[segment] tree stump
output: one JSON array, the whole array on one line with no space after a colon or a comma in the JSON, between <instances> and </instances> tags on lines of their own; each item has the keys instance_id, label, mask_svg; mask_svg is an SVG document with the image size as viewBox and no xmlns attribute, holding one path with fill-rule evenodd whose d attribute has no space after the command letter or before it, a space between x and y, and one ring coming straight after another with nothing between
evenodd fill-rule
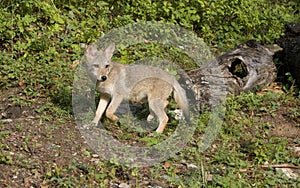
<instances>
[{"instance_id":1,"label":"tree stump","mask_svg":"<svg viewBox=\"0 0 300 188\"><path fill-rule=\"evenodd\" d=\"M284 77L285 75L284 74L288 72L290 72L298 85L299 87L300 85L300 73L299 75L300 69L300 23L287 23L285 27L285 35L281 37L277 40L277 44L278 44L283 48L282 52L278 54L280 61L283 62L283 66L280 67L279 70L282 75L280 76Z\"/></svg>"},{"instance_id":2,"label":"tree stump","mask_svg":"<svg viewBox=\"0 0 300 188\"><path fill-rule=\"evenodd\" d=\"M194 91L197 104L197 109L201 111L204 106L213 107L220 104L221 101L224 100L229 93L236 95L243 91L247 91L258 87L267 85L274 81L276 77L276 68L273 62L273 57L274 53L282 49L278 45L268 46L263 46L254 40L250 40L238 46L234 49L223 55L213 60L201 68L187 72L188 78L186 77L188 88Z\"/></svg>"}]
</instances>

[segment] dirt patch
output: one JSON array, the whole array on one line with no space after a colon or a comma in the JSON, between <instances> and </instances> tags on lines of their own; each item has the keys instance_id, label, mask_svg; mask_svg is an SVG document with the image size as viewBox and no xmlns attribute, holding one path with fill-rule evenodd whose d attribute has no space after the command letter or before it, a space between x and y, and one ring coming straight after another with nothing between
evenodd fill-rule
<instances>
[{"instance_id":1,"label":"dirt patch","mask_svg":"<svg viewBox=\"0 0 300 188\"><path fill-rule=\"evenodd\" d=\"M269 136L282 137L294 139L300 138L300 119L299 100L296 100L292 102L286 101L287 102L282 101L279 108L275 111L271 113L261 116L260 121L260 122L265 123L267 122L271 124L270 133L269 131ZM267 87L258 92L259 95L263 95L267 92L269 91L273 93L284 94L283 89L282 83L274 82Z\"/></svg>"},{"instance_id":2,"label":"dirt patch","mask_svg":"<svg viewBox=\"0 0 300 188\"><path fill-rule=\"evenodd\" d=\"M39 187L50 181L47 178L53 177L52 173L55 173L55 169L61 169L73 165L75 169L71 175L80 176L84 171L78 167L82 164L92 164L91 159L85 156L84 152L88 151L87 146L78 131L75 127L72 118L67 122L54 122L50 119L47 121L40 121L43 117L43 113L39 113L35 110L39 108L47 101L41 100L37 100L29 107L23 107L15 102L9 100L10 96L19 94L15 88L2 93L0 107L1 111L0 122L0 150L1 154L0 165L0 187L5 187L9 186L16 187Z\"/></svg>"},{"instance_id":3,"label":"dirt patch","mask_svg":"<svg viewBox=\"0 0 300 188\"><path fill-rule=\"evenodd\" d=\"M272 128L270 132L270 136L284 137L288 138L292 138L294 139L299 138L300 132L300 128L291 124L286 124L282 123L278 125L277 125L273 128Z\"/></svg>"},{"instance_id":4,"label":"dirt patch","mask_svg":"<svg viewBox=\"0 0 300 188\"><path fill-rule=\"evenodd\" d=\"M76 127L73 117L68 117L61 118L57 117L45 108L45 104L49 103L48 99L40 99L34 100L30 106L25 107L10 99L10 96L22 95L18 89L10 89L1 93L0 115L0 187L75 187L79 185L88 185L91 187L99 187L104 183L113 187L119 187L122 183L127 182L123 185L131 184L134 185L138 182L146 187L150 186L155 187L156 183L149 176L149 168L141 169L144 173L140 175L143 179L137 180L129 175L130 173L120 167L112 167L109 161L101 161L100 157L91 150ZM162 180L159 187L167 187ZM103 179L103 177L110 177L107 179ZM95 177L95 174L101 177Z\"/></svg>"},{"instance_id":5,"label":"dirt patch","mask_svg":"<svg viewBox=\"0 0 300 188\"><path fill-rule=\"evenodd\" d=\"M269 122L271 125L269 136L283 137L288 138L295 139L300 138L300 122L299 122L295 119L289 116L289 109L285 108L287 107L283 107L277 112L275 113L277 114L272 116L270 115L262 117L261 116L260 122Z\"/></svg>"},{"instance_id":6,"label":"dirt patch","mask_svg":"<svg viewBox=\"0 0 300 188\"><path fill-rule=\"evenodd\" d=\"M45 104L49 103L48 99L42 99L34 100L30 106L26 107L18 103L11 100L11 96L22 95L18 89L11 89L1 93L0 116L0 187L51 187L55 186L68 187L73 187L77 185L89 185L92 187L100 187L101 183L105 183L111 185L111 187L118 187L123 183L123 185L136 185L137 181L140 187L168 187L166 180L160 180L164 178L155 178L151 177L150 168L144 168L139 171L141 173L138 180L131 176L130 170L125 170L121 167L113 166L108 162L101 161L99 157L91 151L77 128L72 117L66 118L55 117L51 112L44 108ZM294 139L299 139L300 132L299 123L299 117L295 117L291 108L295 108L298 104L285 104L273 114L265 114L260 118L260 123L269 122L270 126L269 136L273 136ZM99 175L101 180L97 180L95 174ZM110 178L103 180L102 176Z\"/></svg>"}]
</instances>

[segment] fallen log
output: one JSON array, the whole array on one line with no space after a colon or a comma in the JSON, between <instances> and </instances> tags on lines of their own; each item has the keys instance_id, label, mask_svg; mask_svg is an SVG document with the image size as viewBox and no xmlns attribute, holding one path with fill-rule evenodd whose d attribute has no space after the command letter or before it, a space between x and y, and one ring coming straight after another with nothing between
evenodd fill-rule
<instances>
[{"instance_id":1,"label":"fallen log","mask_svg":"<svg viewBox=\"0 0 300 188\"><path fill-rule=\"evenodd\" d=\"M277 73L276 68L273 62L273 57L274 53L282 49L277 45L268 46L264 46L253 40L251 40L239 45L234 49L223 55L222 55L208 63L205 66L198 69L187 72L188 77L186 79L188 87L194 92L198 110L202 110L203 106L213 107L217 105L230 93L236 95L243 91L247 91L259 87L267 85L274 81Z\"/></svg>"}]
</instances>

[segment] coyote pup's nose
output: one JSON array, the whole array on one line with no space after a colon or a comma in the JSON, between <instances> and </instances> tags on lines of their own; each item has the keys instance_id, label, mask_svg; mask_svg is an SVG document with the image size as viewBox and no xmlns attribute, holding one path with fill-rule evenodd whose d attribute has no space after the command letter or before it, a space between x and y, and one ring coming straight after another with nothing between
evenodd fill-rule
<instances>
[{"instance_id":1,"label":"coyote pup's nose","mask_svg":"<svg viewBox=\"0 0 300 188\"><path fill-rule=\"evenodd\" d=\"M101 76L101 80L103 81L107 80L107 76Z\"/></svg>"}]
</instances>

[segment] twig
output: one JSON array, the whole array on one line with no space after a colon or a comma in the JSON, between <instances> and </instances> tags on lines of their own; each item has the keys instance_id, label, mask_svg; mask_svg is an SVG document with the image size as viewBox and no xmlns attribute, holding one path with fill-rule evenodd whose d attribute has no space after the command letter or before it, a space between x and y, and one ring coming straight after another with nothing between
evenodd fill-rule
<instances>
[{"instance_id":1,"label":"twig","mask_svg":"<svg viewBox=\"0 0 300 188\"><path fill-rule=\"evenodd\" d=\"M31 155L33 155L33 152L31 147L26 141L25 143L27 148Z\"/></svg>"},{"instance_id":2,"label":"twig","mask_svg":"<svg viewBox=\"0 0 300 188\"><path fill-rule=\"evenodd\" d=\"M300 169L300 166L296 166L291 164L269 164L267 165L262 165L259 167L264 168L287 168Z\"/></svg>"},{"instance_id":3,"label":"twig","mask_svg":"<svg viewBox=\"0 0 300 188\"><path fill-rule=\"evenodd\" d=\"M270 164L266 165L262 165L258 167L261 168L287 168L296 169L300 169L300 166L296 166L291 164ZM247 169L240 169L239 172L250 173L254 172L253 170Z\"/></svg>"},{"instance_id":4,"label":"twig","mask_svg":"<svg viewBox=\"0 0 300 188\"><path fill-rule=\"evenodd\" d=\"M250 173L255 172L253 170L245 169L240 169L239 172L248 173Z\"/></svg>"}]
</instances>

